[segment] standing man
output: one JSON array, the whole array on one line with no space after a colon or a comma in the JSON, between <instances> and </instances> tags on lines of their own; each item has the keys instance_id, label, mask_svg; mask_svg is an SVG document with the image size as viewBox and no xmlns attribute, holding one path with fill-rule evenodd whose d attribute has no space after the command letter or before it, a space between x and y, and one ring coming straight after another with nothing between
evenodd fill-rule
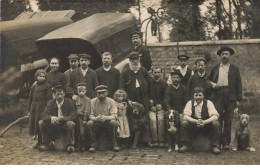
<instances>
[{"instance_id":1,"label":"standing man","mask_svg":"<svg viewBox=\"0 0 260 168\"><path fill-rule=\"evenodd\" d=\"M147 70L143 67L141 66L139 53L135 52L131 52L128 57L130 61L129 66L122 70L121 74L120 87L120 88L125 90L127 94L130 101L138 102L139 103L143 105L146 111L146 115L145 118L147 122L145 126L145 134L143 134L143 141L149 146L151 145L150 141L149 123L148 125L149 117L148 113L149 109L149 101L151 89L151 86L150 77Z\"/></svg>"},{"instance_id":2,"label":"standing man","mask_svg":"<svg viewBox=\"0 0 260 168\"><path fill-rule=\"evenodd\" d=\"M234 111L235 107L239 106L240 102L242 99L242 86L240 73L238 68L230 63L230 56L234 54L234 49L227 47L223 47L217 51L217 55L221 56L221 62L218 66L213 67L209 77L213 88L213 93L212 98L215 106L220 115L219 122L220 120L221 130L223 130L221 137L221 142L220 142L225 150L230 149L231 133L231 128Z\"/></svg>"},{"instance_id":3,"label":"standing man","mask_svg":"<svg viewBox=\"0 0 260 168\"><path fill-rule=\"evenodd\" d=\"M117 106L115 101L111 98L107 97L108 93L108 87L104 85L100 85L95 88L95 89L97 93L97 97L92 99L91 102L91 112L89 117L90 119L91 120L87 122L87 127L89 131L90 135L90 141L91 145L89 149L90 152L95 152L96 142L96 134L102 129L106 131L109 131L110 134L112 139L113 149L115 152L119 151L119 148L116 141L116 137L118 125L117 118Z\"/></svg>"},{"instance_id":4,"label":"standing man","mask_svg":"<svg viewBox=\"0 0 260 168\"><path fill-rule=\"evenodd\" d=\"M67 141L68 145L67 148L67 152L73 152L75 151L74 144L74 135L75 125L74 121L76 118L76 109L75 105L71 99L67 98L65 98L65 88L61 85L57 85L56 87L55 85L53 92L54 92L54 96L55 98L49 101L42 115L42 120L39 121L39 126L42 138L42 143L43 143L39 148L39 150L44 151L48 150L54 142L53 141L54 139L64 133L67 137Z\"/></svg>"},{"instance_id":5,"label":"standing man","mask_svg":"<svg viewBox=\"0 0 260 168\"><path fill-rule=\"evenodd\" d=\"M79 58L77 54L70 54L67 58L69 59L70 69L69 69L66 71L64 73L67 79L67 92L68 94L66 96L71 98L73 96L68 93L71 93L74 91L70 90L70 88L68 86L70 80L70 76L72 71L78 69L79 62Z\"/></svg>"},{"instance_id":6,"label":"standing man","mask_svg":"<svg viewBox=\"0 0 260 168\"><path fill-rule=\"evenodd\" d=\"M142 41L142 39L143 33L138 31L134 31L131 35L132 42L134 46L134 47L132 51L133 52L138 52L140 57L140 62L142 67L146 68L146 69L148 72L151 68L152 61L151 60L150 53L149 49L145 46L143 46Z\"/></svg>"},{"instance_id":7,"label":"standing man","mask_svg":"<svg viewBox=\"0 0 260 168\"><path fill-rule=\"evenodd\" d=\"M209 80L205 77L207 76L205 70L207 61L203 58L201 58L195 61L196 69L197 69L196 73L189 78L187 89L188 89L189 99L193 99L193 91L195 87L202 87L205 91L204 97L207 99L209 99L211 95L211 84Z\"/></svg>"},{"instance_id":8,"label":"standing man","mask_svg":"<svg viewBox=\"0 0 260 168\"><path fill-rule=\"evenodd\" d=\"M77 69L71 72L70 80L68 84L68 88L73 92L71 93L70 93L74 98L77 93L76 87L78 83L86 83L86 87L87 91L86 95L90 98L96 97L95 96L95 88L98 84L97 76L96 75L95 71L88 67L91 61L91 56L87 54L79 54L80 62L80 68Z\"/></svg>"},{"instance_id":9,"label":"standing man","mask_svg":"<svg viewBox=\"0 0 260 168\"><path fill-rule=\"evenodd\" d=\"M103 66L97 69L96 72L98 80L99 85L106 85L108 88L108 97L112 98L115 92L119 87L120 79L120 73L118 69L112 67L112 54L109 52L104 52L102 55L102 60Z\"/></svg>"}]
</instances>

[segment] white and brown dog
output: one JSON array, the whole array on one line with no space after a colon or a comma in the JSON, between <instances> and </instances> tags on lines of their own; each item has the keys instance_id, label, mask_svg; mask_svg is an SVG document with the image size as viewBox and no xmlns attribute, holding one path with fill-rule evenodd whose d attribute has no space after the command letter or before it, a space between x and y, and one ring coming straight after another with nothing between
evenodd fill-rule
<instances>
[{"instance_id":1,"label":"white and brown dog","mask_svg":"<svg viewBox=\"0 0 260 168\"><path fill-rule=\"evenodd\" d=\"M249 115L245 114L243 114L239 116L239 122L236 128L234 143L234 145L236 145L233 149L234 151L241 150L245 150L254 151L256 150L252 147L251 146L251 139L250 128L249 123L250 119Z\"/></svg>"},{"instance_id":2,"label":"white and brown dog","mask_svg":"<svg viewBox=\"0 0 260 168\"><path fill-rule=\"evenodd\" d=\"M178 112L179 111L171 110L167 112L167 116L166 120L167 124L167 130L168 146L169 144L168 148L168 152L171 152L174 148L174 150L178 150L177 139L178 134L177 133L177 129L179 128L180 124L180 116Z\"/></svg>"}]
</instances>

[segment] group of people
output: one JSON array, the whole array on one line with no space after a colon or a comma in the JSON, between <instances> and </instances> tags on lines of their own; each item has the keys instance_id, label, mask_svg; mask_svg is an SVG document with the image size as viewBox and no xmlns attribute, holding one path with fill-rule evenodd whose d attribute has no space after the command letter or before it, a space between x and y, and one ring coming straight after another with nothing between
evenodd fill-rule
<instances>
[{"instance_id":1,"label":"group of people","mask_svg":"<svg viewBox=\"0 0 260 168\"><path fill-rule=\"evenodd\" d=\"M54 58L50 59L50 70L47 74L44 70L38 70L35 74L36 81L32 86L29 98L29 105L30 123L29 121L30 134L38 137L38 143L34 146L43 151L53 148L54 143L54 139L62 134L66 135L67 139L67 152L75 152L75 144L82 151L86 150L86 141L89 142L89 152L95 152L97 145L96 135L101 131L109 132L112 145L113 151L119 151L120 148L132 146L134 149L139 145L146 145L150 147L167 146L167 115L169 111L173 110L179 113L181 122L177 127L177 143L179 147L179 152L185 152L189 150L192 138L199 133L211 134L212 153L219 154L221 145L224 149L230 149L231 133L231 125L234 112L234 108L238 106L242 98L242 87L240 74L238 68L230 63L230 56L234 54L234 50L228 47L223 47L216 52L221 58L221 63L212 69L211 73L208 76L205 71L207 61L203 58L196 60L196 74L187 65L189 57L185 55L181 55L177 57L181 65L173 70L167 80L162 78L162 70L158 67L151 69L151 64L150 52L146 47L142 45L142 33L137 31L132 33L131 37L133 44L133 51L128 55L129 61L129 65L125 66L121 72L112 66L112 55L109 51L102 54L102 60L103 66L94 71L88 66L91 62L91 55L85 54L70 54L68 58L71 68L64 73L58 72L59 64L59 58ZM129 117L130 113L134 112L133 107L135 103L141 104L145 110L143 126L140 133L141 141L137 144L133 144L133 130L139 123L134 124ZM152 71L152 76L147 72Z\"/></svg>"}]
</instances>

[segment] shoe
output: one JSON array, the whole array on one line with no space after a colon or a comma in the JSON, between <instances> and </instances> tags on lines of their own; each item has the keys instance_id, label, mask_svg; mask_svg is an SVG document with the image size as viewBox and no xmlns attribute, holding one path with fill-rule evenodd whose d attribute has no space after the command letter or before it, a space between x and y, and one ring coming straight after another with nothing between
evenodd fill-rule
<instances>
[{"instance_id":1,"label":"shoe","mask_svg":"<svg viewBox=\"0 0 260 168\"><path fill-rule=\"evenodd\" d=\"M90 152L94 153L95 151L95 145L93 144L92 143L89 149L89 153Z\"/></svg>"},{"instance_id":2,"label":"shoe","mask_svg":"<svg viewBox=\"0 0 260 168\"><path fill-rule=\"evenodd\" d=\"M230 150L232 148L228 145L224 145L223 148L225 150Z\"/></svg>"},{"instance_id":3,"label":"shoe","mask_svg":"<svg viewBox=\"0 0 260 168\"><path fill-rule=\"evenodd\" d=\"M35 149L39 148L40 144L38 142L36 143L31 147L34 149Z\"/></svg>"},{"instance_id":4,"label":"shoe","mask_svg":"<svg viewBox=\"0 0 260 168\"><path fill-rule=\"evenodd\" d=\"M212 148L212 152L217 155L221 153L220 149L219 148L215 146L215 147Z\"/></svg>"},{"instance_id":5,"label":"shoe","mask_svg":"<svg viewBox=\"0 0 260 168\"><path fill-rule=\"evenodd\" d=\"M113 148L113 151L116 152L118 152L120 149L115 141Z\"/></svg>"},{"instance_id":6,"label":"shoe","mask_svg":"<svg viewBox=\"0 0 260 168\"><path fill-rule=\"evenodd\" d=\"M150 149L151 148L153 147L153 144L150 142L148 142L147 145Z\"/></svg>"},{"instance_id":7,"label":"shoe","mask_svg":"<svg viewBox=\"0 0 260 168\"><path fill-rule=\"evenodd\" d=\"M67 152L70 153L75 152L75 149L73 145L69 145L67 148Z\"/></svg>"},{"instance_id":8,"label":"shoe","mask_svg":"<svg viewBox=\"0 0 260 168\"><path fill-rule=\"evenodd\" d=\"M178 149L178 152L183 153L187 152L188 151L188 147L185 145L182 146L182 147Z\"/></svg>"},{"instance_id":9,"label":"shoe","mask_svg":"<svg viewBox=\"0 0 260 168\"><path fill-rule=\"evenodd\" d=\"M46 145L40 145L39 147L39 151L47 151L48 150L48 146Z\"/></svg>"}]
</instances>

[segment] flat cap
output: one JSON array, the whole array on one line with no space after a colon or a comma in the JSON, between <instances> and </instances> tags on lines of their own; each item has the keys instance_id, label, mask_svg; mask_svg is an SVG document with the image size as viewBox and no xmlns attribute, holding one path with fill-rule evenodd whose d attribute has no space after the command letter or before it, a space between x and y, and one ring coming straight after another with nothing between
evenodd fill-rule
<instances>
[{"instance_id":1,"label":"flat cap","mask_svg":"<svg viewBox=\"0 0 260 168\"><path fill-rule=\"evenodd\" d=\"M71 54L66 58L71 59L79 59L78 55L76 54Z\"/></svg>"},{"instance_id":2,"label":"flat cap","mask_svg":"<svg viewBox=\"0 0 260 168\"><path fill-rule=\"evenodd\" d=\"M83 54L79 54L79 58L84 58L91 59L91 55L84 53Z\"/></svg>"},{"instance_id":3,"label":"flat cap","mask_svg":"<svg viewBox=\"0 0 260 168\"><path fill-rule=\"evenodd\" d=\"M132 52L126 57L130 59L135 59L140 57L140 54L137 52Z\"/></svg>"},{"instance_id":4,"label":"flat cap","mask_svg":"<svg viewBox=\"0 0 260 168\"><path fill-rule=\"evenodd\" d=\"M198 61L203 61L206 65L207 61L207 60L203 58L200 58L196 60L195 63L196 65Z\"/></svg>"},{"instance_id":5,"label":"flat cap","mask_svg":"<svg viewBox=\"0 0 260 168\"><path fill-rule=\"evenodd\" d=\"M177 56L177 59L180 60L188 60L189 58L189 56L185 55L181 55Z\"/></svg>"},{"instance_id":6,"label":"flat cap","mask_svg":"<svg viewBox=\"0 0 260 168\"><path fill-rule=\"evenodd\" d=\"M180 70L176 69L172 69L174 70L170 73L172 75L170 76L175 75L179 75L180 78L183 78L182 73L181 75Z\"/></svg>"},{"instance_id":7,"label":"flat cap","mask_svg":"<svg viewBox=\"0 0 260 168\"><path fill-rule=\"evenodd\" d=\"M131 37L134 35L139 35L140 39L141 38L143 37L143 33L139 31L135 31L131 33Z\"/></svg>"},{"instance_id":8,"label":"flat cap","mask_svg":"<svg viewBox=\"0 0 260 168\"><path fill-rule=\"evenodd\" d=\"M95 90L97 92L103 92L108 91L108 87L104 85L100 85L96 87Z\"/></svg>"},{"instance_id":9,"label":"flat cap","mask_svg":"<svg viewBox=\"0 0 260 168\"><path fill-rule=\"evenodd\" d=\"M222 47L222 48L217 51L217 55L219 55L220 56L223 51L229 51L232 56L234 54L234 50L232 48L225 46Z\"/></svg>"},{"instance_id":10,"label":"flat cap","mask_svg":"<svg viewBox=\"0 0 260 168\"><path fill-rule=\"evenodd\" d=\"M85 82L81 82L77 84L76 87L76 88L80 86L82 86L86 87L86 83Z\"/></svg>"},{"instance_id":11,"label":"flat cap","mask_svg":"<svg viewBox=\"0 0 260 168\"><path fill-rule=\"evenodd\" d=\"M61 85L57 85L55 86L54 86L52 90L53 90L54 94L56 91L61 91L61 90L65 92L67 90Z\"/></svg>"}]
</instances>

